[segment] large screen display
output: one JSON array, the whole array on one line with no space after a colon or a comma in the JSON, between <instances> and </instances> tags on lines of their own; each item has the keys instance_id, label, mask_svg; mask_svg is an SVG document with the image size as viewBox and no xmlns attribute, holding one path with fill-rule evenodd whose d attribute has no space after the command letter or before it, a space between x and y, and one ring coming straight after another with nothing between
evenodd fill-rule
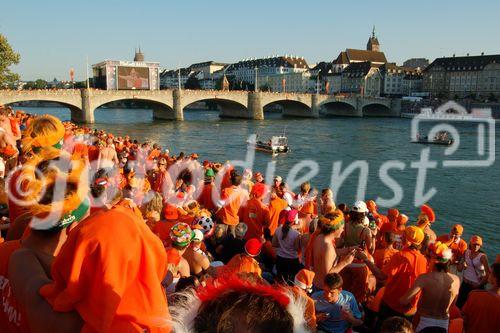
<instances>
[{"instance_id":1,"label":"large screen display","mask_svg":"<svg viewBox=\"0 0 500 333\"><path fill-rule=\"evenodd\" d=\"M118 89L149 89L149 69L146 67L127 67L120 66L118 69Z\"/></svg>"}]
</instances>

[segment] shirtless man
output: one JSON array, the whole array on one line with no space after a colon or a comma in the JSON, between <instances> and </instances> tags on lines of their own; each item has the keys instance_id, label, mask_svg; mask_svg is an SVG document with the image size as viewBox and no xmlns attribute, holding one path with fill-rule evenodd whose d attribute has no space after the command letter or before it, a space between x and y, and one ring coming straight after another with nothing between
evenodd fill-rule
<instances>
[{"instance_id":1,"label":"shirtless man","mask_svg":"<svg viewBox=\"0 0 500 333\"><path fill-rule=\"evenodd\" d=\"M431 246L432 250L432 255L434 263L432 271L418 277L413 285L406 294L401 297L400 302L405 305L410 303L413 298L420 292L420 299L417 308L417 312L419 315L419 321L416 330L417 333L428 327L436 327L441 328L444 332L448 332L449 318L449 308L458 295L460 284L459 277L449 272L450 261L452 257L452 251L444 243L438 242Z\"/></svg>"},{"instance_id":2,"label":"shirtless man","mask_svg":"<svg viewBox=\"0 0 500 333\"><path fill-rule=\"evenodd\" d=\"M330 273L337 273L339 272L353 261L355 253L355 247L351 247L340 249L335 249L335 239L340 237L344 229L344 218L342 212L337 210L332 213L320 218L321 225L320 234L314 239L312 251L313 251L312 257L313 259L312 264L315 275L313 282L314 287L322 290L325 276Z\"/></svg>"},{"instance_id":3,"label":"shirtless man","mask_svg":"<svg viewBox=\"0 0 500 333\"><path fill-rule=\"evenodd\" d=\"M196 229L192 231L194 232L194 237L191 242L189 247L188 247L183 255L184 259L188 262L190 270L190 274L200 278L206 273L210 266L210 262L206 254L200 247L202 243L203 239L203 234L200 230Z\"/></svg>"},{"instance_id":4,"label":"shirtless man","mask_svg":"<svg viewBox=\"0 0 500 333\"><path fill-rule=\"evenodd\" d=\"M337 208L333 199L333 192L330 188L326 188L322 190L320 201L320 214L324 216L325 215L332 212Z\"/></svg>"},{"instance_id":5,"label":"shirtless man","mask_svg":"<svg viewBox=\"0 0 500 333\"><path fill-rule=\"evenodd\" d=\"M172 246L166 249L167 255L167 268L173 277L173 283L169 284L167 288L167 292L173 292L178 281L182 277L190 277L190 267L188 261L183 256L187 249L193 237L193 232L189 226L185 223L179 222L170 229L170 237Z\"/></svg>"},{"instance_id":6,"label":"shirtless man","mask_svg":"<svg viewBox=\"0 0 500 333\"><path fill-rule=\"evenodd\" d=\"M113 144L113 140L110 138L108 139L107 140L106 145L100 146L99 159L98 158L99 162L98 168L104 168L111 167L115 166L119 164L119 162L116 151Z\"/></svg>"}]
</instances>

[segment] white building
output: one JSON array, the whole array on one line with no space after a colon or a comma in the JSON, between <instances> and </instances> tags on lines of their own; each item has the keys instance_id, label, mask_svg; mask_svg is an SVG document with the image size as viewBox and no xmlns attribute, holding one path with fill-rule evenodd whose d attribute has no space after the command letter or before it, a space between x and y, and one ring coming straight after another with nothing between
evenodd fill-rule
<instances>
[{"instance_id":1,"label":"white building","mask_svg":"<svg viewBox=\"0 0 500 333\"><path fill-rule=\"evenodd\" d=\"M300 72L295 72L278 74L270 75L259 75L257 83L260 89L269 88L270 91L275 92L298 92L303 93L310 92L310 85L311 73L308 71L304 71Z\"/></svg>"},{"instance_id":2,"label":"white building","mask_svg":"<svg viewBox=\"0 0 500 333\"><path fill-rule=\"evenodd\" d=\"M357 63L350 64L342 73L341 86L341 92L365 96L376 97L380 96L381 85L382 77L380 73L379 67L369 62L361 62Z\"/></svg>"},{"instance_id":3,"label":"white building","mask_svg":"<svg viewBox=\"0 0 500 333\"><path fill-rule=\"evenodd\" d=\"M195 72L188 68L180 68L182 69L170 70L163 70L160 74L160 89L176 89L179 85L179 80L181 88L184 88L186 82L191 75Z\"/></svg>"},{"instance_id":4,"label":"white building","mask_svg":"<svg viewBox=\"0 0 500 333\"><path fill-rule=\"evenodd\" d=\"M306 72L309 68L303 57L277 56L258 59L248 59L240 61L234 64L229 65L226 71L226 75L231 77L237 82L243 82L254 85L255 81L255 77L263 77L286 74Z\"/></svg>"}]
</instances>

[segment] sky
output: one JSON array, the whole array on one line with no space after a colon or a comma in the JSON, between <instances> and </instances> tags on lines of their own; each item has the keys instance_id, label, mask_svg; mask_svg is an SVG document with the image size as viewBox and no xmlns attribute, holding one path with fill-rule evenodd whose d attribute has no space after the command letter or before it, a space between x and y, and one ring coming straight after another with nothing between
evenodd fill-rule
<instances>
[{"instance_id":1,"label":"sky","mask_svg":"<svg viewBox=\"0 0 500 333\"><path fill-rule=\"evenodd\" d=\"M334 0L281 1L196 0L171 1L165 0L117 1L99 0L71 1L8 0L1 4L0 31L21 56L20 64L12 67L24 80L45 79L69 80L69 69L74 67L76 80L84 80L86 75L86 57L91 65L104 60L132 60L135 48L140 46L147 60L158 62L164 68L175 68L209 60L231 63L247 58L255 58L276 55L291 55L304 57L310 65L322 61L333 61L342 50L349 48L364 49L373 27L388 60L400 64L408 58L425 57L432 61L438 57L458 55L500 54L500 0L455 1L447 0L377 0L338 1Z\"/></svg>"}]
</instances>

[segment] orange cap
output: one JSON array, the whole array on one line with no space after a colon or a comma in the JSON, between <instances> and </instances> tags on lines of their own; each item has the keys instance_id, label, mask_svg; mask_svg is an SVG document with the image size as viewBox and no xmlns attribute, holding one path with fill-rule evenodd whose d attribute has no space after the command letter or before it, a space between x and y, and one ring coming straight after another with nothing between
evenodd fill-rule
<instances>
[{"instance_id":1,"label":"orange cap","mask_svg":"<svg viewBox=\"0 0 500 333\"><path fill-rule=\"evenodd\" d=\"M452 228L451 232L454 234L461 235L463 234L463 230L464 230L463 226L459 224L455 224Z\"/></svg>"},{"instance_id":2,"label":"orange cap","mask_svg":"<svg viewBox=\"0 0 500 333\"><path fill-rule=\"evenodd\" d=\"M472 244L476 244L482 246L483 242L481 237L477 235L473 235L470 240L471 245Z\"/></svg>"},{"instance_id":3,"label":"orange cap","mask_svg":"<svg viewBox=\"0 0 500 333\"><path fill-rule=\"evenodd\" d=\"M417 245L421 244L424 239L425 235L422 229L418 227L414 226L410 226L405 229L405 237L407 241L413 244Z\"/></svg>"}]
</instances>

